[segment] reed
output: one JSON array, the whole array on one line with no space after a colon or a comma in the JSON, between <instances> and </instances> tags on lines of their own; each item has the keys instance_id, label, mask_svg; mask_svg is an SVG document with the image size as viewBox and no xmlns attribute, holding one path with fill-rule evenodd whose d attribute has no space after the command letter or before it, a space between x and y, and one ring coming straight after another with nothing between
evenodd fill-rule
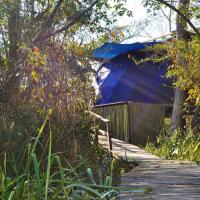
<instances>
[{"instance_id":1,"label":"reed","mask_svg":"<svg viewBox=\"0 0 200 200\"><path fill-rule=\"evenodd\" d=\"M5 200L17 200L21 199L28 200L48 200L66 199L68 200L89 199L93 200L102 199L115 199L118 197L120 190L128 190L133 193L138 193L142 194L148 190L146 189L122 188L112 186L113 172L113 162L111 162L110 170L110 174L105 177L101 176L101 181L97 181L97 178L94 174L91 168L87 167L86 172L87 176L83 178L78 170L84 161L80 161L77 166L73 166L67 161L67 166L63 167L60 156L52 153L52 139L53 141L51 126L48 117L39 130L38 135L33 143L28 144L26 150L27 154L25 165L22 170L18 169L16 163L14 162L15 158L13 156L13 160L8 160L5 153L4 160L4 164L0 168L0 199ZM43 158L46 164L46 168L43 169L44 165L38 157L36 149L40 137L45 126L49 125L49 135L48 150L47 157ZM8 172L8 164L10 167Z\"/></svg>"}]
</instances>

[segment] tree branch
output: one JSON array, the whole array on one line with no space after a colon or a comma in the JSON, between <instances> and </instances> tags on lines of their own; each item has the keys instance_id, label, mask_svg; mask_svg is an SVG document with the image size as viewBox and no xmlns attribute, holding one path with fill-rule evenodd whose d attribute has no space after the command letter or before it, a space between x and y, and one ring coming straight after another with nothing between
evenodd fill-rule
<instances>
[{"instance_id":1,"label":"tree branch","mask_svg":"<svg viewBox=\"0 0 200 200\"><path fill-rule=\"evenodd\" d=\"M186 17L188 16L186 16L180 11L175 7L169 3L163 0L156 0L154 1L160 2L160 3L165 5L173 10L181 17L182 17L183 21L184 19L186 23L187 22L194 31L196 34L200 35L199 29L194 26L194 24L190 21L191 20Z\"/></svg>"},{"instance_id":2,"label":"tree branch","mask_svg":"<svg viewBox=\"0 0 200 200\"><path fill-rule=\"evenodd\" d=\"M45 27L49 25L51 21L51 19L52 21L55 16L57 12L57 11L61 5L63 1L64 0L58 0L58 1L51 14L47 20L44 25L45 25Z\"/></svg>"},{"instance_id":3,"label":"tree branch","mask_svg":"<svg viewBox=\"0 0 200 200\"><path fill-rule=\"evenodd\" d=\"M42 24L42 28L40 32L36 35L34 41L38 41L42 35L46 30L49 25L50 25L53 20L53 19L55 16L57 12L57 11L62 3L64 1L62 0L58 0L57 4L56 5L50 15L48 19Z\"/></svg>"},{"instance_id":4,"label":"tree branch","mask_svg":"<svg viewBox=\"0 0 200 200\"><path fill-rule=\"evenodd\" d=\"M42 36L41 34L40 37L36 37L33 41L33 43L38 43L38 42L46 40L51 37L56 35L57 34L67 30L72 26L78 21L80 17L84 15L96 5L100 0L95 0L89 7L84 10L81 11L75 15L69 23L60 28L53 32L48 33Z\"/></svg>"}]
</instances>

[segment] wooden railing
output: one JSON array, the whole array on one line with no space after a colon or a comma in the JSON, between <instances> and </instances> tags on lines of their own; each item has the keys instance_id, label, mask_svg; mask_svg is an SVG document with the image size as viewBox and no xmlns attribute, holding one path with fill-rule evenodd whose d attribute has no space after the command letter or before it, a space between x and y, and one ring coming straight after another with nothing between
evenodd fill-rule
<instances>
[{"instance_id":1,"label":"wooden railing","mask_svg":"<svg viewBox=\"0 0 200 200\"><path fill-rule=\"evenodd\" d=\"M94 131L95 135L94 140L97 144L98 142L98 135L102 135L107 137L109 148L109 153L111 154L112 147L111 132L111 127L110 120L107 119L91 111L87 111L87 113L88 113L93 117L94 121ZM98 129L97 126L97 120L99 120L105 123L106 125L106 130Z\"/></svg>"},{"instance_id":2,"label":"wooden railing","mask_svg":"<svg viewBox=\"0 0 200 200\"><path fill-rule=\"evenodd\" d=\"M92 112L96 113L105 118L109 119L112 126L111 132L112 134L112 138L115 138L124 141L128 143L139 145L146 145L147 140L154 142L156 141L156 137L158 136L164 125L164 120L166 113L170 113L171 109L172 108L168 109L173 105L162 104L138 103L134 102L119 102L115 104L114 103L94 106L90 108ZM101 127L104 126L101 122Z\"/></svg>"}]
</instances>

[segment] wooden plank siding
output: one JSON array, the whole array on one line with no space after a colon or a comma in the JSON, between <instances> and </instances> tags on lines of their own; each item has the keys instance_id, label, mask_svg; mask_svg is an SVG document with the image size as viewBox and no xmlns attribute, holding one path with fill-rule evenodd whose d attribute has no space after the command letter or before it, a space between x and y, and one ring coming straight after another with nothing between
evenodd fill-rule
<instances>
[{"instance_id":1,"label":"wooden plank siding","mask_svg":"<svg viewBox=\"0 0 200 200\"><path fill-rule=\"evenodd\" d=\"M94 112L110 120L111 126L112 137L118 139L134 144L139 145L145 145L148 139L151 141L155 141L156 137L162 129L164 125L164 121L166 106L170 106L163 104L149 104L129 102L122 102L114 104L108 104L99 106L95 106L90 109ZM100 126L104 126L101 123Z\"/></svg>"},{"instance_id":2,"label":"wooden plank siding","mask_svg":"<svg viewBox=\"0 0 200 200\"><path fill-rule=\"evenodd\" d=\"M129 106L129 116L130 136L130 141L132 144L141 145L145 145L147 141L147 140L154 141L164 126L165 108L165 106L161 104L148 104L134 103L130 103Z\"/></svg>"},{"instance_id":3,"label":"wooden plank siding","mask_svg":"<svg viewBox=\"0 0 200 200\"><path fill-rule=\"evenodd\" d=\"M124 141L128 142L129 140L129 130L128 119L129 121L128 112L128 105L126 102L125 104L109 105L110 106L94 107L93 106L92 111L110 120L111 124L111 130L112 136L113 138L117 138ZM104 125L100 123L100 127Z\"/></svg>"}]
</instances>

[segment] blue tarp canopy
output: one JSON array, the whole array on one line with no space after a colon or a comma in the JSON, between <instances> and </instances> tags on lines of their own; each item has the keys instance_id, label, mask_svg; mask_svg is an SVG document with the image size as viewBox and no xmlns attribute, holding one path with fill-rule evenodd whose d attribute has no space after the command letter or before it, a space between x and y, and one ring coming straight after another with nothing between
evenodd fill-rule
<instances>
[{"instance_id":1,"label":"blue tarp canopy","mask_svg":"<svg viewBox=\"0 0 200 200\"><path fill-rule=\"evenodd\" d=\"M95 58L105 59L109 59L108 60L113 58L119 55L132 51L140 50L145 48L146 47L154 45L159 42L146 42L144 43L125 44L109 43L107 43L103 44L102 46L94 50L93 55Z\"/></svg>"},{"instance_id":2,"label":"blue tarp canopy","mask_svg":"<svg viewBox=\"0 0 200 200\"><path fill-rule=\"evenodd\" d=\"M99 69L96 78L97 83L99 87L100 97L96 103L97 104L106 104L120 102L125 101L129 101L145 103L172 103L174 94L173 87L169 87L173 82L165 77L169 61L155 62L150 61L137 64L130 58L130 51L135 56L141 59L145 58L146 53L141 54L140 50L148 46L155 44L155 42L150 43L138 43L127 45L106 43L106 44L94 51L94 55L99 58L110 59L102 65ZM103 47L110 46L108 45L112 46L112 50L111 50L106 54ZM104 51L100 51L101 48Z\"/></svg>"}]
</instances>

